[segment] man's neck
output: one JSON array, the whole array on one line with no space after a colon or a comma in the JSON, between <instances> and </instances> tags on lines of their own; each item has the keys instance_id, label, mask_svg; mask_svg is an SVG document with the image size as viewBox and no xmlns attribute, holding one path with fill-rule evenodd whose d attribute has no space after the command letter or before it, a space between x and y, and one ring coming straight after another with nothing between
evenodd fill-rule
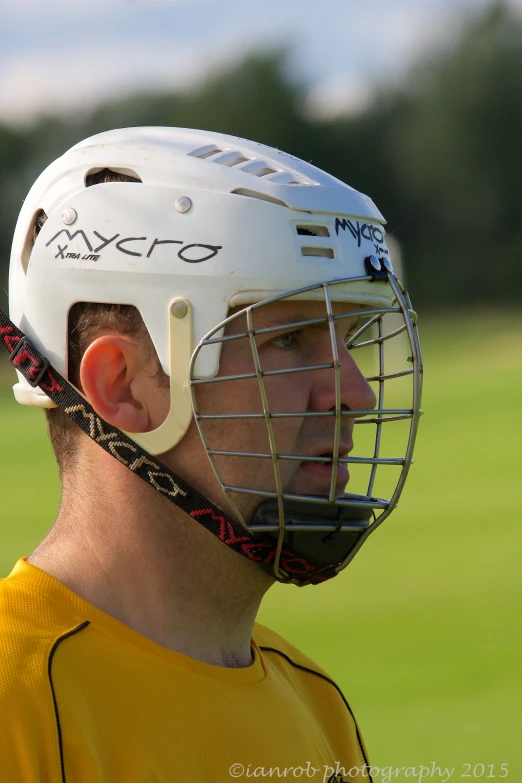
<instances>
[{"instance_id":1,"label":"man's neck","mask_svg":"<svg viewBox=\"0 0 522 783\"><path fill-rule=\"evenodd\" d=\"M144 486L145 504L135 496L118 514L112 498L97 497L67 510L62 509L53 529L44 541L28 558L28 562L46 571L90 603L158 644L204 662L227 667L245 667L252 663L251 639L254 622L263 595L273 582L259 567L226 547L182 512L170 508L162 497L154 498L154 490Z\"/></svg>"}]
</instances>

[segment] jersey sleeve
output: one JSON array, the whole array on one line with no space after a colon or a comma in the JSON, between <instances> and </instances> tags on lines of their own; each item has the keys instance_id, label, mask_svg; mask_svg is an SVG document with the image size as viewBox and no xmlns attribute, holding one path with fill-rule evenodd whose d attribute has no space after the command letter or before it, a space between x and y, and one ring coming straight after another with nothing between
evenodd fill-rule
<instances>
[{"instance_id":1,"label":"jersey sleeve","mask_svg":"<svg viewBox=\"0 0 522 783\"><path fill-rule=\"evenodd\" d=\"M52 684L49 674L54 645L70 624L57 607L42 600L42 596L19 583L0 580L0 780L10 783L62 783L59 727L56 720Z\"/></svg>"}]
</instances>

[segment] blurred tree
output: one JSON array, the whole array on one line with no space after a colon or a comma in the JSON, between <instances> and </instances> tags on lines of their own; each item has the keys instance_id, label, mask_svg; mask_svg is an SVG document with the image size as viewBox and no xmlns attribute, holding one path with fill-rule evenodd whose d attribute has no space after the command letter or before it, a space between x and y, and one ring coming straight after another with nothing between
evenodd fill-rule
<instances>
[{"instance_id":1,"label":"blurred tree","mask_svg":"<svg viewBox=\"0 0 522 783\"><path fill-rule=\"evenodd\" d=\"M145 94L106 104L89 114L68 119L44 118L26 131L0 127L0 306L6 306L5 293L10 242L17 214L29 186L45 165L76 141L106 129L136 125L169 125L209 129L250 138L284 149L313 163L372 196L389 221L388 228L400 238L414 300L434 307L475 302L490 303L520 301L522 294L522 226L518 188L522 177L522 158L519 147L522 130L522 19L505 2L494 2L488 9L463 20L460 35L410 72L398 88L376 88L370 106L359 115L328 122L313 121L304 110L305 87L288 77L284 50L253 54L236 67L211 76L197 88L174 94Z\"/></svg>"},{"instance_id":2,"label":"blurred tree","mask_svg":"<svg viewBox=\"0 0 522 783\"><path fill-rule=\"evenodd\" d=\"M503 2L494 4L484 15L471 21L459 43L437 62L424 68L412 80L412 107L404 122L395 126L394 150L397 167L397 188L404 193L419 225L415 251L424 261L421 275L411 275L421 289L431 289L454 302L474 300L499 301L520 298L522 291L522 228L519 187L522 179L522 157L519 150L522 133L522 21Z\"/></svg>"}]
</instances>

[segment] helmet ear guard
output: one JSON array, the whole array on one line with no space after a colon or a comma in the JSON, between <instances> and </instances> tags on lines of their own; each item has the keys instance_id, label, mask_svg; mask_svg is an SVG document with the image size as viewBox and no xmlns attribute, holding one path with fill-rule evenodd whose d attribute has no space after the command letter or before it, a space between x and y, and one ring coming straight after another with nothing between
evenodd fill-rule
<instances>
[{"instance_id":1,"label":"helmet ear guard","mask_svg":"<svg viewBox=\"0 0 522 783\"><path fill-rule=\"evenodd\" d=\"M99 445L238 552L270 569L278 580L303 585L329 579L347 565L369 535L395 508L409 469L419 419L422 370L415 315L406 292L394 276L384 237L384 219L370 199L307 163L264 146L222 134L171 128L135 128L107 132L74 146L43 173L29 193L19 218L13 245L10 281L11 321L0 313L0 339L11 354L19 379L14 392L19 403L45 407L59 406ZM284 454L277 448L278 420L288 413L271 411L265 387L268 377L257 354L253 318L268 303L287 300L324 303L332 341L332 361L320 371L332 373L336 391L335 409L328 413L335 421L331 455L317 460L333 465L330 489L324 496L286 494L280 466L286 460L312 459L304 454ZM166 374L170 375L170 410L164 423L151 433L120 433L98 417L83 396L67 382L67 318L70 307L79 300L133 305L140 311ZM198 408L196 390L200 384L219 382L219 359L226 324L228 308L239 308L249 324L244 338L250 341L269 445L265 454L243 453L273 463L273 488L233 485L225 481L205 435L206 417ZM335 338L332 302L363 306L369 321L351 337L350 351L366 346L376 350L378 369L366 379L379 385L376 411L343 411L340 398L339 362ZM232 511L230 517L155 459L181 442L194 417L213 470ZM376 428L371 453L362 457L340 457L338 449L342 416ZM334 476L339 463L357 463L353 468L368 467L370 475L361 492L335 497ZM381 457L383 424L408 420L411 424L403 457ZM392 379L412 375L413 397L410 405L392 408L384 406L384 389ZM411 367L391 373L385 362L385 347L404 331L408 338ZM87 173L106 168L135 174L140 183L112 183L84 188ZM382 498L375 497L375 481L386 463L401 469L397 485ZM41 207L49 216L27 258L28 227ZM252 514L242 514L238 497L255 496L260 502ZM403 324L389 334L382 326L389 313ZM289 417L315 415L309 411L288 410ZM368 328L378 332L370 341L362 336ZM220 460L233 453L221 450Z\"/></svg>"},{"instance_id":2,"label":"helmet ear guard","mask_svg":"<svg viewBox=\"0 0 522 783\"><path fill-rule=\"evenodd\" d=\"M188 371L193 349L193 312L191 303L185 298L176 298L171 303L168 311L169 325L170 385L170 410L164 422L154 431L143 433L124 433L132 440L151 455L159 455L168 451L179 443L187 431L192 419L192 403L188 375ZM185 372L180 368L186 368Z\"/></svg>"}]
</instances>

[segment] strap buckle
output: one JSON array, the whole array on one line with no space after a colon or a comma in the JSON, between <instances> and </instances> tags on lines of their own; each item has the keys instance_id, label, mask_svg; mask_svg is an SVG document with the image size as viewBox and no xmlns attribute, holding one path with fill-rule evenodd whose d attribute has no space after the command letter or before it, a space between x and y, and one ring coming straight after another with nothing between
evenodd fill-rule
<instances>
[{"instance_id":1,"label":"strap buckle","mask_svg":"<svg viewBox=\"0 0 522 783\"><path fill-rule=\"evenodd\" d=\"M22 337L9 359L12 365L20 372L32 388L39 387L50 366L50 362L39 354L26 337Z\"/></svg>"}]
</instances>

